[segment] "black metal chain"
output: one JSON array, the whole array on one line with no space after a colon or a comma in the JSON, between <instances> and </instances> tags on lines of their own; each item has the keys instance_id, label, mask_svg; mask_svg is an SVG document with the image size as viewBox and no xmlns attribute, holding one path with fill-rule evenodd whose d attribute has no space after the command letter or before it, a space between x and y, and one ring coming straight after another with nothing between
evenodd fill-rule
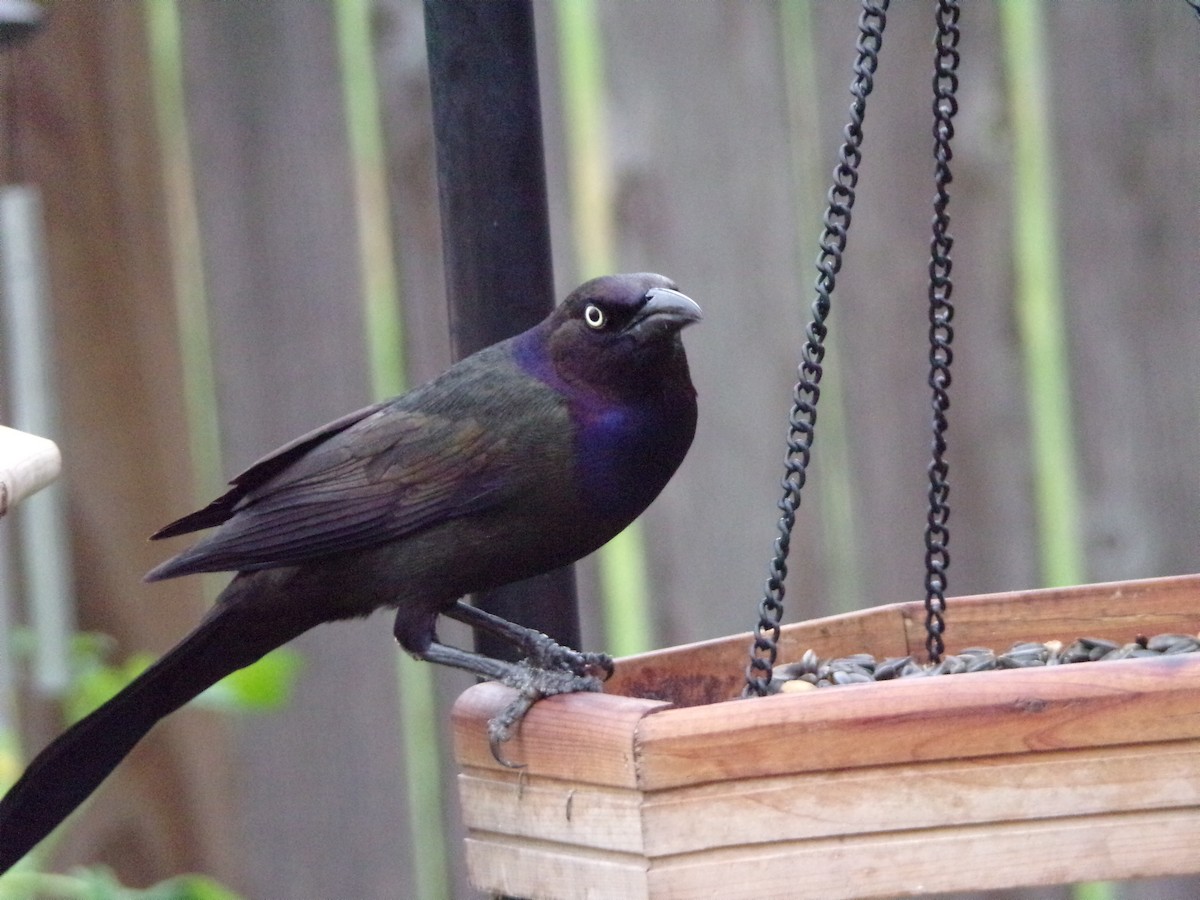
<instances>
[{"instance_id":1,"label":"black metal chain","mask_svg":"<svg viewBox=\"0 0 1200 900\"><path fill-rule=\"evenodd\" d=\"M889 0L863 0L851 93L854 99L829 194L817 265L816 296L799 367L799 379L793 391L793 405L790 412L782 498L777 504L782 513L759 613L746 674L745 696L764 696L768 691L776 661L791 535L810 458L815 425L830 300L843 259L862 157L863 126L866 98L872 92Z\"/></svg>"},{"instance_id":2,"label":"black metal chain","mask_svg":"<svg viewBox=\"0 0 1200 900\"><path fill-rule=\"evenodd\" d=\"M946 433L948 425L946 411L949 407L950 366L952 362L953 317L951 269L952 238L949 234L948 187L952 180L949 164L952 158L951 143L954 133L952 120L957 111L959 21L960 15L958 0L938 0L933 110L934 118L935 195L929 270L929 386L932 391L933 426L932 458L928 468L929 481L927 526L925 532L926 648L930 663L940 662L944 649L947 573L950 561L948 546L949 493Z\"/></svg>"}]
</instances>

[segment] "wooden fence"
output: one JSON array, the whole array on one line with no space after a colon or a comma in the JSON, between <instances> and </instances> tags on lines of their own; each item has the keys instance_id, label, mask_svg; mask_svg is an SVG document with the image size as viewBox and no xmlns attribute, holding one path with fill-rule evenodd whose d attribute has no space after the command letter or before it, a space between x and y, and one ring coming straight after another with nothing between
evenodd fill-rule
<instances>
[{"instance_id":1,"label":"wooden fence","mask_svg":"<svg viewBox=\"0 0 1200 900\"><path fill-rule=\"evenodd\" d=\"M195 623L206 603L200 578L143 586L140 575L171 551L144 538L219 488L212 471L228 476L280 442L370 400L357 214L332 4L180 2L184 137L166 127L147 6L82 0L53 5L47 27L8 68L16 176L44 192L64 458L81 626L116 635L123 649L163 650ZM1135 4L1028 4L1028 14L1044 26L1046 75L1029 96L1014 96L997 4L967 4L951 205L957 315L950 433L951 595L1046 585L1031 443L1030 359L1022 342L1014 199L1015 110L1046 104L1053 150L1039 159L1053 190L1076 455L1058 477L1078 480L1084 580L1190 573L1200 568L1200 22L1181 0ZM706 321L685 336L700 397L701 423L691 457L644 520L658 646L749 630L774 535L785 418L809 304L819 205L847 110L856 4L752 1L597 3L619 269L665 272L705 308ZM233 720L194 710L172 717L119 770L59 849L61 864L102 859L133 884L202 869L254 898L390 898L417 895L390 622L379 619L321 629L295 643L306 661L295 699L282 713ZM889 18L876 90L869 100L858 206L831 319L830 380L792 558L787 619L922 597L925 471L929 440L925 302L933 169L930 120L933 17L926 4L897 2ZM410 382L429 377L449 362L421 10L416 0L377 0L372 19L391 226ZM556 3L536 2L557 279L561 295L580 280L572 229ZM203 286L221 459L213 462L191 438L180 344L182 290ZM586 647L603 648L593 571L581 567ZM36 748L59 728L49 706L32 703L25 745ZM1128 884L1125 898L1195 897L1196 883ZM456 854L452 773L443 767L450 855ZM783 12L810 16L810 37L798 49ZM448 703L465 681L439 673L438 695ZM455 864L448 893L470 896ZM1018 895L1064 897L1065 888Z\"/></svg>"}]
</instances>

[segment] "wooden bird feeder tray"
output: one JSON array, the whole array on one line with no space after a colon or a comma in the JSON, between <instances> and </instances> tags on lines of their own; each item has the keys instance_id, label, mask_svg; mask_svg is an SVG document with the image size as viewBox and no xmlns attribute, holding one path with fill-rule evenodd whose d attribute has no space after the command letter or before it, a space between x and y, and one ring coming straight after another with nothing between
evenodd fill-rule
<instances>
[{"instance_id":1,"label":"wooden bird feeder tray","mask_svg":"<svg viewBox=\"0 0 1200 900\"><path fill-rule=\"evenodd\" d=\"M524 898L820 898L877 897L1200 872L1200 653L895 680L738 701L750 638L740 635L619 660L605 693L556 697L536 705L504 752L524 769L507 770L491 759L485 723L512 700L511 690L492 683L471 687L454 706L454 726L470 879L481 889ZM954 599L950 604L947 652L980 645L1001 651L1022 640L1071 642L1084 636L1129 642L1139 635L1200 632L1200 575ZM924 654L924 605L904 603L787 626L780 643L780 663L796 660L810 647L823 659L867 651L879 657Z\"/></svg>"}]
</instances>

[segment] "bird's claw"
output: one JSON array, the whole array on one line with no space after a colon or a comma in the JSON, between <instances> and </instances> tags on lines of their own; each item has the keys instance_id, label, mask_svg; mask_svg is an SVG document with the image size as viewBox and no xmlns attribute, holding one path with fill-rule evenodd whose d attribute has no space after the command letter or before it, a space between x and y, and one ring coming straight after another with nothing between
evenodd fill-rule
<instances>
[{"instance_id":1,"label":"bird's claw","mask_svg":"<svg viewBox=\"0 0 1200 900\"><path fill-rule=\"evenodd\" d=\"M554 668L568 672L579 678L593 678L602 683L610 679L614 671L614 664L612 658L606 654L575 651L569 648L557 645L562 654L554 660L557 664Z\"/></svg>"},{"instance_id":2,"label":"bird's claw","mask_svg":"<svg viewBox=\"0 0 1200 900\"><path fill-rule=\"evenodd\" d=\"M503 679L503 683L517 690L518 696L502 711L488 722L488 732L489 748L494 759L503 766L516 769L523 768L524 763L515 763L502 756L500 745L512 739L524 717L537 701L553 695L580 692L598 692L602 690L602 679L589 672L582 673L534 667L527 662L521 664L511 677ZM611 659L606 669L601 665L601 670L611 674ZM600 654L575 654L579 656L603 656Z\"/></svg>"},{"instance_id":3,"label":"bird's claw","mask_svg":"<svg viewBox=\"0 0 1200 900\"><path fill-rule=\"evenodd\" d=\"M593 677L606 682L613 674L614 665L611 657L603 653L580 652L558 643L548 636L541 633L528 647L528 663L535 668L547 671L565 671L579 677Z\"/></svg>"},{"instance_id":4,"label":"bird's claw","mask_svg":"<svg viewBox=\"0 0 1200 900\"><path fill-rule=\"evenodd\" d=\"M603 653L585 654L585 668L588 674L593 674L603 682L607 682L613 676L615 668L612 657Z\"/></svg>"},{"instance_id":5,"label":"bird's claw","mask_svg":"<svg viewBox=\"0 0 1200 900\"><path fill-rule=\"evenodd\" d=\"M516 727L538 698L527 695L522 693L503 711L488 722L488 739L490 752L497 763L507 768L516 769L524 768L525 764L510 761L502 754L500 745L510 740L514 735Z\"/></svg>"}]
</instances>

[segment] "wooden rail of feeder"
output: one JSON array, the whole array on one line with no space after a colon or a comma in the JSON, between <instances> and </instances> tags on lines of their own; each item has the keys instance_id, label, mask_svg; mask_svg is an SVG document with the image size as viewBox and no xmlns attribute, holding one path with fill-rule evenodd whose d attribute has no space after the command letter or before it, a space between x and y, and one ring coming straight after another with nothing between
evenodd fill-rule
<instances>
[{"instance_id":1,"label":"wooden rail of feeder","mask_svg":"<svg viewBox=\"0 0 1200 900\"><path fill-rule=\"evenodd\" d=\"M0 425L0 517L23 499L46 486L58 476L62 464L58 447L50 440Z\"/></svg>"},{"instance_id":2,"label":"wooden rail of feeder","mask_svg":"<svg viewBox=\"0 0 1200 900\"><path fill-rule=\"evenodd\" d=\"M984 672L856 685L736 702L749 636L738 636L621 659L605 693L553 698L534 707L505 753L526 768L506 771L491 760L485 723L509 702L512 692L493 683L472 687L455 705L454 726L471 877L478 887L511 895L538 898L875 897L1200 872L1200 654ZM1129 642L1138 634L1200 631L1200 576L1178 577L955 599L948 651L976 645L1003 650L1020 640L1071 642L1082 635ZM869 651L878 657L920 654L924 642L923 604L907 602L785 627L779 660L797 660L809 647L825 658Z\"/></svg>"}]
</instances>

